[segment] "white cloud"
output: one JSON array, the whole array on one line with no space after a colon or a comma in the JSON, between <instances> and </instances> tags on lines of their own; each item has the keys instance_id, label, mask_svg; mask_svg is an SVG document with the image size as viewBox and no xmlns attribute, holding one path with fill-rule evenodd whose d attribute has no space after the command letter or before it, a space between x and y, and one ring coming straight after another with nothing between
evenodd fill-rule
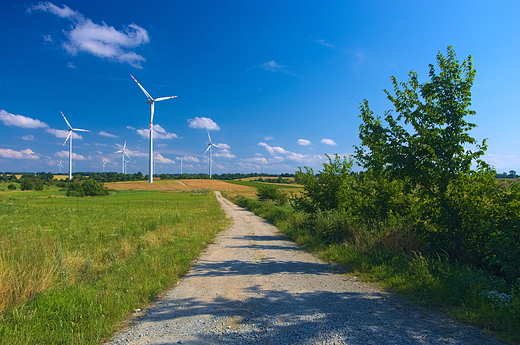
<instances>
[{"instance_id":1,"label":"white cloud","mask_svg":"<svg viewBox=\"0 0 520 345\"><path fill-rule=\"evenodd\" d=\"M77 69L77 68L73 62L68 62L67 65L68 68Z\"/></svg>"},{"instance_id":2,"label":"white cloud","mask_svg":"<svg viewBox=\"0 0 520 345\"><path fill-rule=\"evenodd\" d=\"M28 12L37 10L54 14L61 18L69 19L72 23L72 29L68 31L63 30L68 40L62 43L62 47L71 55L75 55L79 52L85 52L106 60L122 63L127 63L134 67L141 68L141 63L145 61L144 57L130 50L149 42L148 32L141 27L133 23L126 26L121 30L116 29L103 22L99 24L94 23L91 19L85 17L80 13L71 9L64 4L62 9L50 2L42 2L29 8Z\"/></svg>"},{"instance_id":3,"label":"white cloud","mask_svg":"<svg viewBox=\"0 0 520 345\"><path fill-rule=\"evenodd\" d=\"M229 150L231 148L229 144L223 143L218 143L217 145L220 149L225 150Z\"/></svg>"},{"instance_id":4,"label":"white cloud","mask_svg":"<svg viewBox=\"0 0 520 345\"><path fill-rule=\"evenodd\" d=\"M43 38L45 42L53 43L53 40L51 35L43 35Z\"/></svg>"},{"instance_id":5,"label":"white cloud","mask_svg":"<svg viewBox=\"0 0 520 345\"><path fill-rule=\"evenodd\" d=\"M160 163L171 164L175 164L175 161L172 160L164 157L160 154L156 154L154 157L155 162Z\"/></svg>"},{"instance_id":6,"label":"white cloud","mask_svg":"<svg viewBox=\"0 0 520 345\"><path fill-rule=\"evenodd\" d=\"M45 131L48 133L53 135L58 138L67 138L69 131L67 130L61 130L50 128L46 129ZM75 139L83 139L83 137L75 132L73 130L72 134L72 138Z\"/></svg>"},{"instance_id":7,"label":"white cloud","mask_svg":"<svg viewBox=\"0 0 520 345\"><path fill-rule=\"evenodd\" d=\"M118 136L104 131L100 131L98 134L102 136L104 136L112 138L118 138Z\"/></svg>"},{"instance_id":8,"label":"white cloud","mask_svg":"<svg viewBox=\"0 0 520 345\"><path fill-rule=\"evenodd\" d=\"M298 139L297 143L300 145L305 146L311 145L311 141L310 141L306 139Z\"/></svg>"},{"instance_id":9,"label":"white cloud","mask_svg":"<svg viewBox=\"0 0 520 345\"><path fill-rule=\"evenodd\" d=\"M15 151L11 149L1 149L0 147L0 157L4 158L17 159L39 159L40 157L34 153L31 149L27 149L19 151Z\"/></svg>"},{"instance_id":10,"label":"white cloud","mask_svg":"<svg viewBox=\"0 0 520 345\"><path fill-rule=\"evenodd\" d=\"M184 156L183 159L184 162L199 162L199 159L197 157L191 156Z\"/></svg>"},{"instance_id":11,"label":"white cloud","mask_svg":"<svg viewBox=\"0 0 520 345\"><path fill-rule=\"evenodd\" d=\"M335 146L338 144L334 141L335 140L323 138L320 142L328 145Z\"/></svg>"},{"instance_id":12,"label":"white cloud","mask_svg":"<svg viewBox=\"0 0 520 345\"><path fill-rule=\"evenodd\" d=\"M67 151L60 151L55 153L55 156L62 158L68 159L69 155L69 152ZM87 160L90 159L80 155L73 152L72 155L73 160Z\"/></svg>"},{"instance_id":13,"label":"white cloud","mask_svg":"<svg viewBox=\"0 0 520 345\"><path fill-rule=\"evenodd\" d=\"M220 130L220 128L212 119L204 117L196 117L193 119L188 119L190 129L191 128L201 129L214 130Z\"/></svg>"},{"instance_id":14,"label":"white cloud","mask_svg":"<svg viewBox=\"0 0 520 345\"><path fill-rule=\"evenodd\" d=\"M223 152L219 153L213 153L212 156L223 158L233 158L237 157L233 154L229 152Z\"/></svg>"},{"instance_id":15,"label":"white cloud","mask_svg":"<svg viewBox=\"0 0 520 345\"><path fill-rule=\"evenodd\" d=\"M257 144L260 146L263 146L271 155L280 154L286 154L290 152L286 150L281 147L272 147L265 143L261 142Z\"/></svg>"},{"instance_id":16,"label":"white cloud","mask_svg":"<svg viewBox=\"0 0 520 345\"><path fill-rule=\"evenodd\" d=\"M264 136L264 140L269 141L267 140L271 140L275 139L271 136L269 135L265 137Z\"/></svg>"},{"instance_id":17,"label":"white cloud","mask_svg":"<svg viewBox=\"0 0 520 345\"><path fill-rule=\"evenodd\" d=\"M256 158L247 158L243 160L243 161L255 163L260 164L268 164L268 160L263 157L258 157Z\"/></svg>"},{"instance_id":18,"label":"white cloud","mask_svg":"<svg viewBox=\"0 0 520 345\"><path fill-rule=\"evenodd\" d=\"M30 118L25 116L12 114L4 110L0 110L0 121L6 126L13 126L25 128L45 128L49 127L47 124L39 120Z\"/></svg>"},{"instance_id":19,"label":"white cloud","mask_svg":"<svg viewBox=\"0 0 520 345\"><path fill-rule=\"evenodd\" d=\"M32 141L36 139L33 135L27 135L25 136L20 137L24 140L31 141Z\"/></svg>"},{"instance_id":20,"label":"white cloud","mask_svg":"<svg viewBox=\"0 0 520 345\"><path fill-rule=\"evenodd\" d=\"M169 133L163 128L160 125L156 124L157 125L153 125L154 135L154 139L167 139L178 138L178 135L174 133ZM139 129L135 131L141 136L141 137L146 139L149 138L149 129ZM127 129L128 128L132 129L128 125Z\"/></svg>"},{"instance_id":21,"label":"white cloud","mask_svg":"<svg viewBox=\"0 0 520 345\"><path fill-rule=\"evenodd\" d=\"M270 159L276 162L281 162L285 160L292 161L300 163L313 164L317 162L321 162L324 158L320 155L305 155L293 152L286 150L281 147L272 147L265 143L261 142L257 145L264 147L273 157Z\"/></svg>"}]
</instances>

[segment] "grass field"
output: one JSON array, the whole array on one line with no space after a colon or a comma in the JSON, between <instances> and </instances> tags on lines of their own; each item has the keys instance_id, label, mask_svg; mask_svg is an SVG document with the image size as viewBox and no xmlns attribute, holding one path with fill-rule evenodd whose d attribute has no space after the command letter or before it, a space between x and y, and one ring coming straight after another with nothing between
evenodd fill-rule
<instances>
[{"instance_id":1,"label":"grass field","mask_svg":"<svg viewBox=\"0 0 520 345\"><path fill-rule=\"evenodd\" d=\"M191 192L196 189L193 185L183 192L183 188L167 191L119 191L109 197L83 198L67 198L58 190L35 192L0 192L0 344L98 344L109 336L135 308L142 308L152 298L174 284L188 270L190 263L221 229L225 228L227 221L214 196L201 186L198 193ZM153 187L160 187L161 183L154 183Z\"/></svg>"}]
</instances>

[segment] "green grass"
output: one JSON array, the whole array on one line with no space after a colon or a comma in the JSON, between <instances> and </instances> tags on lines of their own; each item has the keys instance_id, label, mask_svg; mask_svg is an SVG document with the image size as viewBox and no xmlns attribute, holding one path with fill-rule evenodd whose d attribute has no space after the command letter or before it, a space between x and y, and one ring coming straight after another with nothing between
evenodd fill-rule
<instances>
[{"instance_id":1,"label":"green grass","mask_svg":"<svg viewBox=\"0 0 520 345\"><path fill-rule=\"evenodd\" d=\"M164 290L174 285L189 268L190 263L228 222L212 194L168 193L152 191L123 191L107 197L87 198L63 198L63 192L45 191L40 192L1 192L0 198L0 340L6 344L98 344L112 334L123 320L136 308L140 308Z\"/></svg>"}]
</instances>

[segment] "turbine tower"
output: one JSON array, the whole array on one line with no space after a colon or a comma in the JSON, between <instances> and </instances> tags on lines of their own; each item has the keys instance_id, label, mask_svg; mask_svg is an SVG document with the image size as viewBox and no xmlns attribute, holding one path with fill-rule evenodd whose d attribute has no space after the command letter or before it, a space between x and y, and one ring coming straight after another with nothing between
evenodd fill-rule
<instances>
[{"instance_id":1,"label":"turbine tower","mask_svg":"<svg viewBox=\"0 0 520 345\"><path fill-rule=\"evenodd\" d=\"M153 175L154 171L153 160L153 127L154 107L154 103L158 101L167 100L167 99L176 98L177 96L160 97L154 99L144 88L132 75L130 75L137 84L141 89L148 99L147 103L150 105L150 122L149 127L150 135L149 140L150 138L149 151L149 183L153 183Z\"/></svg>"},{"instance_id":2,"label":"turbine tower","mask_svg":"<svg viewBox=\"0 0 520 345\"><path fill-rule=\"evenodd\" d=\"M209 141L208 146L204 152L204 154L209 151L209 177L211 180L212 172L212 152L211 148L214 147L220 148L219 146L213 143L210 136L209 131L207 131Z\"/></svg>"},{"instance_id":3,"label":"turbine tower","mask_svg":"<svg viewBox=\"0 0 520 345\"><path fill-rule=\"evenodd\" d=\"M59 170L59 174L63 173L62 172L63 165L61 159L59 165L58 163Z\"/></svg>"},{"instance_id":4,"label":"turbine tower","mask_svg":"<svg viewBox=\"0 0 520 345\"><path fill-rule=\"evenodd\" d=\"M70 138L69 145L69 180L72 180L72 158L73 154L72 151L73 131L77 131L90 132L90 130L81 129L73 128L68 121L65 116L63 112L60 111L60 112L68 127L68 132L69 132L64 142L63 143L63 147Z\"/></svg>"},{"instance_id":5,"label":"turbine tower","mask_svg":"<svg viewBox=\"0 0 520 345\"><path fill-rule=\"evenodd\" d=\"M104 174L105 170L105 166L107 163L107 161L103 160L102 161L102 171Z\"/></svg>"},{"instance_id":6,"label":"turbine tower","mask_svg":"<svg viewBox=\"0 0 520 345\"><path fill-rule=\"evenodd\" d=\"M126 141L125 141L123 146L121 150L114 152L117 153L121 153L122 157L121 167L122 171L121 171L123 174L126 173L126 163L125 154L130 160L130 157L126 151Z\"/></svg>"}]
</instances>

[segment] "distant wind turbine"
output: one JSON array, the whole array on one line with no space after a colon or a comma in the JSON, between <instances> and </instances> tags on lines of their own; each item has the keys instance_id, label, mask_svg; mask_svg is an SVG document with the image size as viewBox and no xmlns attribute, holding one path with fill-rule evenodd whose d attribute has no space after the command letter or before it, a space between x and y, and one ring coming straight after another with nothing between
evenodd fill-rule
<instances>
[{"instance_id":1,"label":"distant wind turbine","mask_svg":"<svg viewBox=\"0 0 520 345\"><path fill-rule=\"evenodd\" d=\"M121 171L123 174L126 173L126 163L125 154L130 160L130 157L126 151L126 140L121 150L114 152L117 153L121 153L121 160L122 158L121 167L122 171Z\"/></svg>"},{"instance_id":2,"label":"distant wind turbine","mask_svg":"<svg viewBox=\"0 0 520 345\"><path fill-rule=\"evenodd\" d=\"M63 173L62 172L63 165L61 159L58 165L59 169L59 174Z\"/></svg>"},{"instance_id":3,"label":"distant wind turbine","mask_svg":"<svg viewBox=\"0 0 520 345\"><path fill-rule=\"evenodd\" d=\"M204 154L209 151L209 177L211 180L212 172L212 152L211 148L214 147L220 148L219 146L213 143L210 136L209 131L207 131L209 143L208 142L208 146L204 152Z\"/></svg>"},{"instance_id":4,"label":"distant wind turbine","mask_svg":"<svg viewBox=\"0 0 520 345\"><path fill-rule=\"evenodd\" d=\"M185 157L181 157L180 172L181 176L183 173L183 158Z\"/></svg>"},{"instance_id":5,"label":"distant wind turbine","mask_svg":"<svg viewBox=\"0 0 520 345\"><path fill-rule=\"evenodd\" d=\"M102 171L104 174L105 170L105 166L107 163L107 161L103 160L102 161Z\"/></svg>"},{"instance_id":6,"label":"distant wind turbine","mask_svg":"<svg viewBox=\"0 0 520 345\"><path fill-rule=\"evenodd\" d=\"M81 129L73 128L68 121L65 116L64 113L60 111L60 112L68 127L68 132L69 132L63 144L63 147L70 138L69 145L69 180L73 179L72 178L72 155L73 155L72 151L73 131L77 131L90 132L90 130Z\"/></svg>"},{"instance_id":7,"label":"distant wind turbine","mask_svg":"<svg viewBox=\"0 0 520 345\"><path fill-rule=\"evenodd\" d=\"M153 128L154 106L154 102L165 100L169 99L178 97L176 96L172 96L156 98L154 99L144 88L132 75L130 75L137 84L141 89L148 99L147 103L150 105L150 120L149 129L150 133L149 156L149 183L153 183L153 175L154 171L153 160Z\"/></svg>"}]
</instances>

